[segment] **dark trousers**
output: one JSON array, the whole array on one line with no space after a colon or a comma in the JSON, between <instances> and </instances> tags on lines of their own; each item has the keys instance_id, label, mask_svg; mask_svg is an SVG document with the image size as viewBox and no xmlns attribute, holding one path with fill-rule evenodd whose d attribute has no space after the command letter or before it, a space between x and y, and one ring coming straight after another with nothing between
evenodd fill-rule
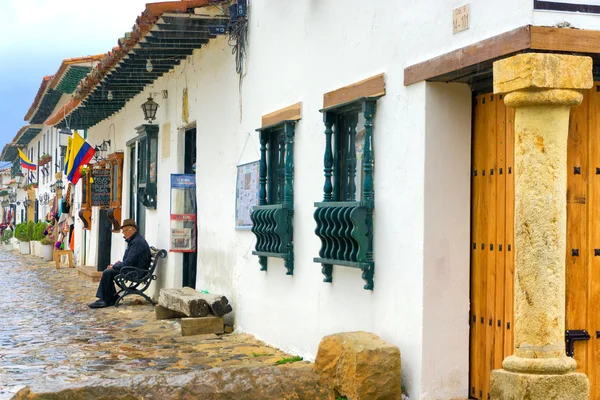
<instances>
[{"instance_id":1,"label":"dark trousers","mask_svg":"<svg viewBox=\"0 0 600 400\"><path fill-rule=\"evenodd\" d=\"M99 299L109 304L114 303L116 293L114 281L115 276L117 276L120 272L120 268L119 270L112 268L103 271L96 295Z\"/></svg>"}]
</instances>

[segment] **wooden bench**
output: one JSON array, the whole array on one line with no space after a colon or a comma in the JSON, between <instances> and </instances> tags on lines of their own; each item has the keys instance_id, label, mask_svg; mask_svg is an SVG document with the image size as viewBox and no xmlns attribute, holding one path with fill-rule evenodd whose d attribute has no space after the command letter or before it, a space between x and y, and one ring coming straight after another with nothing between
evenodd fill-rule
<instances>
[{"instance_id":1,"label":"wooden bench","mask_svg":"<svg viewBox=\"0 0 600 400\"><path fill-rule=\"evenodd\" d=\"M151 253L151 261L150 268L147 270L137 268L130 266L126 266L122 267L119 274L113 279L120 289L117 293L118 297L115 303L115 307L118 307L122 299L127 296L133 294L140 295L154 305L157 303L144 293L151 283L152 281L158 279L154 273L160 258L165 258L167 255L167 251L163 249L157 249L154 247L150 247Z\"/></svg>"}]
</instances>

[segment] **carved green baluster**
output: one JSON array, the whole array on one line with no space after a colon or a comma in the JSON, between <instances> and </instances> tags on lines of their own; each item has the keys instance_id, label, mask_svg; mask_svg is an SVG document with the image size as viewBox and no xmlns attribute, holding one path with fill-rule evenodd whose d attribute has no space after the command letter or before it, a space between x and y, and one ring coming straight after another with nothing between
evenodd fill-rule
<instances>
[{"instance_id":1,"label":"carved green baluster","mask_svg":"<svg viewBox=\"0 0 600 400\"><path fill-rule=\"evenodd\" d=\"M349 115L347 119L349 126L349 130L348 134L349 143L347 155L347 170L348 184L346 196L347 201L356 201L356 182L355 184L357 162L356 157L356 147L355 143L356 139L356 128L358 121L358 114L352 114L350 117Z\"/></svg>"},{"instance_id":2,"label":"carved green baluster","mask_svg":"<svg viewBox=\"0 0 600 400\"><path fill-rule=\"evenodd\" d=\"M362 199L367 202L373 202L374 198L373 181L373 168L372 145L373 119L375 111L375 101L366 101L363 105L363 113L365 120L365 134L363 155L364 159L363 164L363 171L364 175L363 186ZM373 207L373 203L369 206Z\"/></svg>"},{"instance_id":3,"label":"carved green baluster","mask_svg":"<svg viewBox=\"0 0 600 400\"><path fill-rule=\"evenodd\" d=\"M324 113L324 122L326 127L325 131L326 139L326 144L324 158L324 166L325 182L323 190L324 190L324 202L332 201L332 193L333 189L332 182L333 162L332 143L332 135L333 131L332 128L335 117L335 115L328 113Z\"/></svg>"},{"instance_id":4,"label":"carved green baluster","mask_svg":"<svg viewBox=\"0 0 600 400\"><path fill-rule=\"evenodd\" d=\"M294 168L293 159L293 150L294 144L293 140L294 136L294 125L290 123L286 123L284 128L286 148L285 167L285 193L283 202L289 209L293 209L293 172Z\"/></svg>"},{"instance_id":5,"label":"carved green baluster","mask_svg":"<svg viewBox=\"0 0 600 400\"><path fill-rule=\"evenodd\" d=\"M326 141L324 160L324 164L325 182L323 190L324 190L324 202L328 202L333 200L332 192L333 192L332 180L333 166L332 139L332 128L336 115L326 112L323 117L324 117ZM328 246L327 247L328 239L324 233L326 229L326 209L321 213L315 213L315 215L319 215L319 220L321 221L321 225L317 224L317 229L320 230L320 236L322 240L321 257L325 256L327 254ZM322 272L325 277L322 281L330 283L332 282L332 274L333 264L322 264Z\"/></svg>"},{"instance_id":6,"label":"carved green baluster","mask_svg":"<svg viewBox=\"0 0 600 400\"><path fill-rule=\"evenodd\" d=\"M259 191L259 205L267 205L267 195L266 191L267 177L267 170L266 149L268 133L261 130L260 135L260 153L261 155L259 167L259 182L260 186Z\"/></svg>"},{"instance_id":7,"label":"carved green baluster","mask_svg":"<svg viewBox=\"0 0 600 400\"><path fill-rule=\"evenodd\" d=\"M267 171L266 148L268 133L261 130L260 135L260 151L261 157L259 165L259 182L260 186L259 191L259 205L267 205L267 194L266 190L267 178ZM259 263L261 266L261 271L267 271L267 257L263 256L259 256Z\"/></svg>"},{"instance_id":8,"label":"carved green baluster","mask_svg":"<svg viewBox=\"0 0 600 400\"><path fill-rule=\"evenodd\" d=\"M285 130L284 133L277 136L277 140L279 148L279 151L277 157L277 193L275 198L278 203L282 203L284 195L285 173L285 136Z\"/></svg>"},{"instance_id":9,"label":"carved green baluster","mask_svg":"<svg viewBox=\"0 0 600 400\"><path fill-rule=\"evenodd\" d=\"M375 101L366 101L363 105L363 113L365 120L364 164L363 169L364 176L362 198L367 206L367 213L366 222L368 231L367 235L368 237L366 253L366 259L368 266L363 268L363 272L362 277L365 282L364 289L369 290L373 290L374 285L373 280L374 270L372 237L373 239L373 217L374 199L373 176L372 136L373 130L373 119L375 111Z\"/></svg>"},{"instance_id":10,"label":"carved green baluster","mask_svg":"<svg viewBox=\"0 0 600 400\"><path fill-rule=\"evenodd\" d=\"M322 273L325 277L323 280L323 282L330 283L332 282L332 275L333 265L331 264L322 264Z\"/></svg>"},{"instance_id":11,"label":"carved green baluster","mask_svg":"<svg viewBox=\"0 0 600 400\"><path fill-rule=\"evenodd\" d=\"M293 155L294 141L294 123L286 123L284 127L285 142L286 146L285 167L285 176L284 197L283 202L288 224L288 230L289 232L287 244L287 257L285 260L285 266L287 270L286 275L293 275L294 262L293 247L293 209L294 197L293 182L294 160Z\"/></svg>"}]
</instances>

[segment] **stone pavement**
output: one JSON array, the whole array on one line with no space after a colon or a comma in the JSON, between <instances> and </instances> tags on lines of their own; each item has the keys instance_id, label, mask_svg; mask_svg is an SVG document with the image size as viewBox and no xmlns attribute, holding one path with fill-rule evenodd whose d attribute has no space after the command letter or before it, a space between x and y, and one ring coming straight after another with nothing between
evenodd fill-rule
<instances>
[{"instance_id":1,"label":"stone pavement","mask_svg":"<svg viewBox=\"0 0 600 400\"><path fill-rule=\"evenodd\" d=\"M261 342L250 335L238 334L182 337L177 320L156 321L152 306L131 296L119 308L89 309L86 305L93 301L97 285L78 276L75 269L62 268L58 270L52 265L32 256L22 256L15 252L0 251L0 400L10 399L20 390L18 399L94 399L199 398L206 399L327 398L315 379L310 363L300 361L277 366L276 361L290 356Z\"/></svg>"}]
</instances>

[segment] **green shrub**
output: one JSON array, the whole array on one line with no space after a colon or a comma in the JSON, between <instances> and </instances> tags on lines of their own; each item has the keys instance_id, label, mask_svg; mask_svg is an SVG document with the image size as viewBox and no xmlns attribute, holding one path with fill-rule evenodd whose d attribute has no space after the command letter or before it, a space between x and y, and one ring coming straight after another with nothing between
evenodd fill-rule
<instances>
[{"instance_id":1,"label":"green shrub","mask_svg":"<svg viewBox=\"0 0 600 400\"><path fill-rule=\"evenodd\" d=\"M54 238L50 236L47 236L40 240L40 243L43 245L54 245L55 243Z\"/></svg>"},{"instance_id":2,"label":"green shrub","mask_svg":"<svg viewBox=\"0 0 600 400\"><path fill-rule=\"evenodd\" d=\"M45 238L44 231L46 230L47 224L46 222L41 221L36 224L35 224L33 236L32 240L39 241L43 240Z\"/></svg>"},{"instance_id":3,"label":"green shrub","mask_svg":"<svg viewBox=\"0 0 600 400\"><path fill-rule=\"evenodd\" d=\"M16 226L14 235L19 241L24 242L29 242L28 229L27 223L23 222L24 223L17 224Z\"/></svg>"},{"instance_id":4,"label":"green shrub","mask_svg":"<svg viewBox=\"0 0 600 400\"><path fill-rule=\"evenodd\" d=\"M13 237L13 233L12 230L8 229L5 229L2 235L2 242L7 245L10 243L10 239Z\"/></svg>"},{"instance_id":5,"label":"green shrub","mask_svg":"<svg viewBox=\"0 0 600 400\"><path fill-rule=\"evenodd\" d=\"M33 221L29 221L27 225L27 234L30 242L34 237L35 223Z\"/></svg>"}]
</instances>

